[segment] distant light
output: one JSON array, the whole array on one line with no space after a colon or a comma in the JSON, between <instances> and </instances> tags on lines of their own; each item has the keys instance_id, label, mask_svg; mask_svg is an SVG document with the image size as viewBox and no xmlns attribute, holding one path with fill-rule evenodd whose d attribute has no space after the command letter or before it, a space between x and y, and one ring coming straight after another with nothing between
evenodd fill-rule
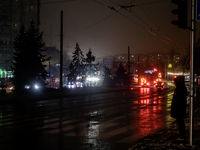
<instances>
[{"instance_id":1,"label":"distant light","mask_svg":"<svg viewBox=\"0 0 200 150\"><path fill-rule=\"evenodd\" d=\"M87 80L90 81L98 81L100 79L96 77L88 77Z\"/></svg>"},{"instance_id":2,"label":"distant light","mask_svg":"<svg viewBox=\"0 0 200 150\"><path fill-rule=\"evenodd\" d=\"M25 85L26 90L27 89L30 89L30 86L29 85Z\"/></svg>"},{"instance_id":3,"label":"distant light","mask_svg":"<svg viewBox=\"0 0 200 150\"><path fill-rule=\"evenodd\" d=\"M156 71L153 70L146 70L145 73L149 73L151 74Z\"/></svg>"},{"instance_id":4,"label":"distant light","mask_svg":"<svg viewBox=\"0 0 200 150\"><path fill-rule=\"evenodd\" d=\"M172 64L170 64L172 63L168 64L168 68L172 68Z\"/></svg>"},{"instance_id":5,"label":"distant light","mask_svg":"<svg viewBox=\"0 0 200 150\"><path fill-rule=\"evenodd\" d=\"M35 88L36 89L40 88L39 87L36 83Z\"/></svg>"}]
</instances>

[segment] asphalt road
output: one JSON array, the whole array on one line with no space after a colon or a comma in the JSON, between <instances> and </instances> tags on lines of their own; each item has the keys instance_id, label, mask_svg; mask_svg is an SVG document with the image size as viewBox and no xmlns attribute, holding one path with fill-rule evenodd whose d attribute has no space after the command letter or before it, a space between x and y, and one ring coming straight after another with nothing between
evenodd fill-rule
<instances>
[{"instance_id":1,"label":"asphalt road","mask_svg":"<svg viewBox=\"0 0 200 150\"><path fill-rule=\"evenodd\" d=\"M169 115L170 113L171 101L173 90L150 88L136 88L136 87L129 90L118 91L106 93L77 96L73 96L65 98L37 101L32 100L22 101L18 103L8 103L0 106L0 149L3 150L23 149L36 150L62 150L66 149L75 150L91 150L101 149L104 150L125 150L132 146L139 139L149 134L162 129L170 125L174 120Z\"/></svg>"}]
</instances>

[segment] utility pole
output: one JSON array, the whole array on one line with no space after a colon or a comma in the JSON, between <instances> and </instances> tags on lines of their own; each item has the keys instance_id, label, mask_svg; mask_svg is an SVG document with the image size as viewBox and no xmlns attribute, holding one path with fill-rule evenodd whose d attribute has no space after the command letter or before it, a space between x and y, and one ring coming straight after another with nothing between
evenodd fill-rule
<instances>
[{"instance_id":1,"label":"utility pole","mask_svg":"<svg viewBox=\"0 0 200 150\"><path fill-rule=\"evenodd\" d=\"M63 83L63 78L62 80L63 76L62 78L63 70L63 11L61 11L61 15L60 30L60 91L62 91Z\"/></svg>"},{"instance_id":2,"label":"utility pole","mask_svg":"<svg viewBox=\"0 0 200 150\"><path fill-rule=\"evenodd\" d=\"M194 52L195 36L195 24L196 20L195 18L196 10L195 12L196 8L196 4L195 0L192 0L191 3L191 22L190 39L190 97L189 114L189 142L191 146L193 143L193 134L194 118Z\"/></svg>"},{"instance_id":3,"label":"utility pole","mask_svg":"<svg viewBox=\"0 0 200 150\"><path fill-rule=\"evenodd\" d=\"M131 83L131 79L130 76L131 78L130 74L131 76L130 69L130 47L128 45L128 83L130 88Z\"/></svg>"},{"instance_id":4,"label":"utility pole","mask_svg":"<svg viewBox=\"0 0 200 150\"><path fill-rule=\"evenodd\" d=\"M139 59L139 55L138 58L138 83L140 86L140 79L139 70L139 66L140 62Z\"/></svg>"}]
</instances>

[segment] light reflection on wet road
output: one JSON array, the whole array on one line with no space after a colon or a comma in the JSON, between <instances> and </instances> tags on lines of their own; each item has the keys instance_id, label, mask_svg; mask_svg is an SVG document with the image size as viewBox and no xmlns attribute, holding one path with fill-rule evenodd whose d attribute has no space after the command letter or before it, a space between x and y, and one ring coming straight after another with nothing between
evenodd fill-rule
<instances>
[{"instance_id":1,"label":"light reflection on wet road","mask_svg":"<svg viewBox=\"0 0 200 150\"><path fill-rule=\"evenodd\" d=\"M110 149L108 150L117 149L126 149L134 144L136 140L170 125L173 120L169 115L170 113L171 101L173 90L161 91L164 89L148 88L135 88L132 90L122 91L100 94L91 95L67 98L34 102L34 101L15 104L9 104L0 106L0 137L3 141L0 141L0 149L6 148L8 150L13 148L10 143L17 147L32 145L29 149L74 149Z\"/></svg>"}]
</instances>

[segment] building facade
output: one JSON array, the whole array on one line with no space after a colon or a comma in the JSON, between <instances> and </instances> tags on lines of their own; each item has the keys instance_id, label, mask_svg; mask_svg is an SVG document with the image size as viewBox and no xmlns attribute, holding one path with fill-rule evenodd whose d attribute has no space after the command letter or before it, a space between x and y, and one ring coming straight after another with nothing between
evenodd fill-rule
<instances>
[{"instance_id":1,"label":"building facade","mask_svg":"<svg viewBox=\"0 0 200 150\"><path fill-rule=\"evenodd\" d=\"M175 72L180 69L177 69L180 64L180 54L178 53L174 53L170 52L172 53L157 53L139 54L130 54L130 71L132 75L135 74L140 76L141 77L145 76L145 71L147 70L151 70L155 69L163 75L162 78L167 78L164 76L168 73L166 72ZM126 54L118 54L120 55L115 55L113 58L113 65L112 69L114 72L116 71L118 67L120 62L123 64L124 68L128 71L128 55ZM169 63L170 65L171 63L173 67L172 68L168 68Z\"/></svg>"},{"instance_id":2,"label":"building facade","mask_svg":"<svg viewBox=\"0 0 200 150\"><path fill-rule=\"evenodd\" d=\"M13 42L20 29L23 24L27 30L32 19L38 27L40 23L40 17L39 19L40 13L40 0L0 0L0 50L0 68L3 72L1 76L1 78L6 78L7 74L7 72L11 71L11 67L13 59L13 50L14 52L13 46Z\"/></svg>"}]
</instances>

